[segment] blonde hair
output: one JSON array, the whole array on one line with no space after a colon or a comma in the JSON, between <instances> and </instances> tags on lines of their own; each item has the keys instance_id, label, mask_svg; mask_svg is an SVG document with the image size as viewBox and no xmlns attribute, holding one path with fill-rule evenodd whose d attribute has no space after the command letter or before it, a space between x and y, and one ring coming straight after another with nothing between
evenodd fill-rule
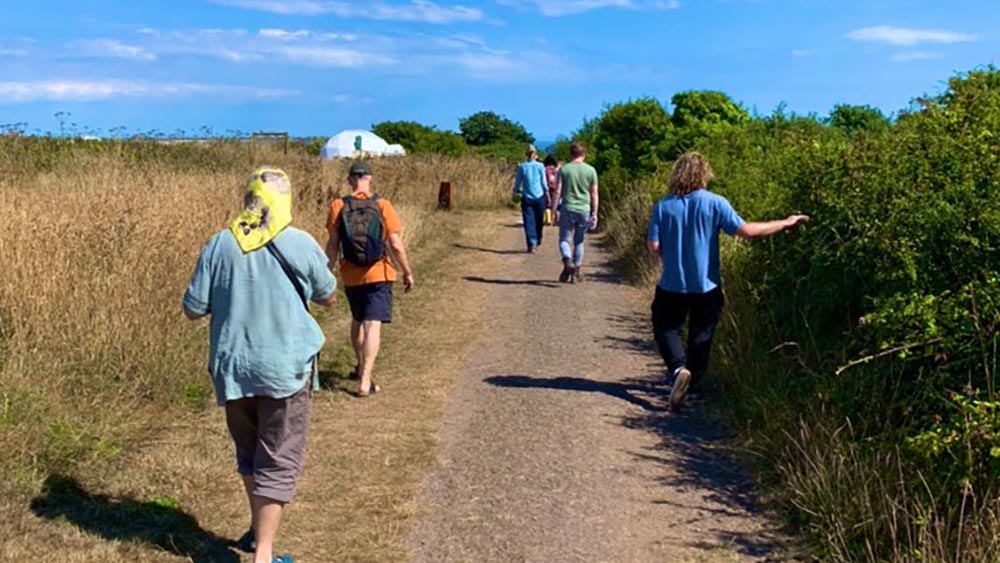
<instances>
[{"instance_id":1,"label":"blonde hair","mask_svg":"<svg viewBox=\"0 0 1000 563\"><path fill-rule=\"evenodd\" d=\"M714 179L714 173L710 165L705 157L695 152L689 152L680 156L675 163L668 183L670 193L679 196L687 195L697 190L707 188L708 184Z\"/></svg>"}]
</instances>

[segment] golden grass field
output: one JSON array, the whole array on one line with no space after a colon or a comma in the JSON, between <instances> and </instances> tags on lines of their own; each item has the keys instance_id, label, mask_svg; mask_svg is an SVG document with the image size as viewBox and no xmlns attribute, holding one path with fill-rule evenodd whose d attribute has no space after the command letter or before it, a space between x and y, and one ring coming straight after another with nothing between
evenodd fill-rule
<instances>
[{"instance_id":1,"label":"golden grass field","mask_svg":"<svg viewBox=\"0 0 1000 563\"><path fill-rule=\"evenodd\" d=\"M130 499L123 513L139 515L173 508L180 498L230 504L241 519L242 503L228 453L224 425L217 413L206 373L207 325L188 322L180 312L180 300L202 244L233 217L240 204L243 183L254 165L271 164L284 168L293 181L296 205L293 224L310 232L324 245L327 204L345 188L346 162L323 162L302 153L254 152L236 143L200 149L233 153L218 166L198 169L165 157L136 162L121 152L69 151L46 168L0 176L0 213L8 225L0 234L0 449L0 472L6 476L0 483L0 536L21 536L22 540L0 548L0 557L32 555L31 543L45 537L44 524L29 514L32 499L73 494L78 482L98 491L151 492L152 498ZM461 215L435 212L439 181L452 181L458 209L499 207L506 199L507 172L502 166L477 158L408 157L373 161L376 190L396 203L406 227L404 234L421 286L440 284L449 252L444 243L466 229ZM324 368L333 386L347 364L346 305L318 315L329 339ZM434 349L435 331L390 333L382 363L387 372L397 368L395 357L427 367L405 344L424 339L423 350ZM401 314L442 327L453 323L440 317L435 301L444 298L430 290L402 308ZM71 560L142 560L159 560L144 552L92 546ZM432 462L431 422L414 425L425 430L398 455L418 455L422 467ZM351 484L347 480L330 489L331 501L350 515ZM190 478L175 485L161 481L175 472L202 471L205 481ZM366 462L347 456L340 471L362 472ZM0 165L22 164L26 155L4 151ZM385 493L405 498L417 484L412 478L402 490ZM357 543L360 553L372 552L362 529ZM191 553L169 549L162 555L174 557ZM337 444L335 435L312 442ZM354 499L360 505L372 502L362 494ZM80 501L93 512L102 509Z\"/></svg>"}]
</instances>

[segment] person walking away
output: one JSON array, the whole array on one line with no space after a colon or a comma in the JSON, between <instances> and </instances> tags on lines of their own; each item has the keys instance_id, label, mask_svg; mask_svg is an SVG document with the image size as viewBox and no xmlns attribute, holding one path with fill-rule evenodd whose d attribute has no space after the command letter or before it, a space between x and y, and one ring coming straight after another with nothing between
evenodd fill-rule
<instances>
[{"instance_id":1,"label":"person walking away","mask_svg":"<svg viewBox=\"0 0 1000 563\"><path fill-rule=\"evenodd\" d=\"M550 207L548 217L551 219L553 215L559 208L559 203L555 196L555 192L558 182L558 178L559 168L561 164L553 154L549 154L544 161L546 184ZM550 224L549 220L545 224Z\"/></svg>"},{"instance_id":2,"label":"person walking away","mask_svg":"<svg viewBox=\"0 0 1000 563\"><path fill-rule=\"evenodd\" d=\"M334 302L336 281L330 271L328 259L317 242L305 232L291 226L291 182L281 169L265 167L254 171L244 193L244 209L228 228L214 235L203 248L183 300L183 311L190 320L211 316L209 368L218 404L225 408L226 423L235 445L237 465L251 508L251 529L236 543L242 550L254 552L253 563L292 563L291 555L273 556L274 543L285 505L292 501L304 461L312 391L316 389L316 359L325 340L322 331L307 309L309 301L328 307Z\"/></svg>"},{"instance_id":3,"label":"person walking away","mask_svg":"<svg viewBox=\"0 0 1000 563\"><path fill-rule=\"evenodd\" d=\"M810 219L804 215L791 215L782 220L763 222L745 222L725 198L706 189L715 176L706 158L694 152L682 155L675 163L669 181L669 193L654 205L648 231L647 244L649 252L659 257L662 267L662 274L651 306L654 337L666 365L674 379L669 400L671 409L676 410L682 407L690 389L697 390L708 366L710 347L723 305L719 259L719 232L748 239L768 236L801 225ZM680 335L687 323L688 336L686 349Z\"/></svg>"},{"instance_id":4,"label":"person walking away","mask_svg":"<svg viewBox=\"0 0 1000 563\"><path fill-rule=\"evenodd\" d=\"M519 165L516 171L513 188L513 196L515 201L520 200L527 248L528 253L535 253L542 240L544 225L545 212L548 207L547 186L544 167L537 159L537 151L533 145L528 145L525 161Z\"/></svg>"},{"instance_id":5,"label":"person walking away","mask_svg":"<svg viewBox=\"0 0 1000 563\"><path fill-rule=\"evenodd\" d=\"M370 166L366 161L356 161L350 166L347 180L352 190L351 195L331 201L327 227L329 235L326 251L331 263L340 263L340 273L352 314L351 339L356 358L355 376L360 380L355 394L359 397L366 397L381 390L372 379L373 368L380 346L381 325L392 321L393 301L393 286L397 273L390 256L402 270L405 292L411 291L415 283L401 237L403 226L395 209L389 200L372 192L373 178Z\"/></svg>"},{"instance_id":6,"label":"person walking away","mask_svg":"<svg viewBox=\"0 0 1000 563\"><path fill-rule=\"evenodd\" d=\"M560 168L553 202L562 198L561 209L554 214L560 230L560 248L563 264L563 269L559 277L560 282L576 283L582 281L581 269L584 256L584 241L587 231L597 227L599 206L598 177L596 170L590 165L584 162L586 154L584 147L575 141L570 147L571 161Z\"/></svg>"}]
</instances>

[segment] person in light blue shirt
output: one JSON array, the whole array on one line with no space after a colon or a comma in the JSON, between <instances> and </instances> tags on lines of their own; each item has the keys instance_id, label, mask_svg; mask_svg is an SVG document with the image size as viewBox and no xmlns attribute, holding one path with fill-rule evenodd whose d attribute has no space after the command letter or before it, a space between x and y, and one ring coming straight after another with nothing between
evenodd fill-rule
<instances>
[{"instance_id":1,"label":"person in light blue shirt","mask_svg":"<svg viewBox=\"0 0 1000 563\"><path fill-rule=\"evenodd\" d=\"M745 222L726 199L706 190L714 175L707 159L696 153L686 153L676 161L669 182L669 194L654 205L648 232L647 243L649 251L660 258L662 273L651 308L654 336L669 371L674 378L670 398L670 407L675 410L683 406L688 390L697 388L707 368L711 343L723 306L719 260L719 232L748 239L767 236L796 227L810 219L804 215L792 215L783 220L764 222ZM680 333L688 324L688 338L686 350Z\"/></svg>"},{"instance_id":2,"label":"person in light blue shirt","mask_svg":"<svg viewBox=\"0 0 1000 563\"><path fill-rule=\"evenodd\" d=\"M291 562L291 556L274 557L273 545L284 506L292 500L304 460L312 392L316 387L316 361L325 337L308 310L309 301L328 307L334 301L336 283L323 250L308 233L291 227L291 184L283 171L271 167L255 170L244 194L244 209L228 228L212 236L202 250L182 303L185 314L191 321L210 315L210 352L208 366L218 404L225 407L227 425L236 447L237 470L242 475L251 510L252 528L236 543L241 549L255 552L254 563Z\"/></svg>"},{"instance_id":3,"label":"person in light blue shirt","mask_svg":"<svg viewBox=\"0 0 1000 563\"><path fill-rule=\"evenodd\" d=\"M513 190L514 201L520 201L526 240L527 251L534 254L542 241L545 211L548 207L548 192L544 165L537 160L537 151L533 145L529 145L526 154L526 160L518 166L515 175Z\"/></svg>"}]
</instances>

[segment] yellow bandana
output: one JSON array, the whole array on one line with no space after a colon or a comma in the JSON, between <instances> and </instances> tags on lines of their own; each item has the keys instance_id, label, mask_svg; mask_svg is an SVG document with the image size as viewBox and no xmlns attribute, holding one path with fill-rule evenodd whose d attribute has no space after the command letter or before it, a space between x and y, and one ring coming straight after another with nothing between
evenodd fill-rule
<instances>
[{"instance_id":1,"label":"yellow bandana","mask_svg":"<svg viewBox=\"0 0 1000 563\"><path fill-rule=\"evenodd\" d=\"M232 221L230 228L243 252L247 253L263 247L291 223L291 210L292 206L291 185L287 175L280 168L262 167L254 171L246 186L244 198L244 210Z\"/></svg>"}]
</instances>

